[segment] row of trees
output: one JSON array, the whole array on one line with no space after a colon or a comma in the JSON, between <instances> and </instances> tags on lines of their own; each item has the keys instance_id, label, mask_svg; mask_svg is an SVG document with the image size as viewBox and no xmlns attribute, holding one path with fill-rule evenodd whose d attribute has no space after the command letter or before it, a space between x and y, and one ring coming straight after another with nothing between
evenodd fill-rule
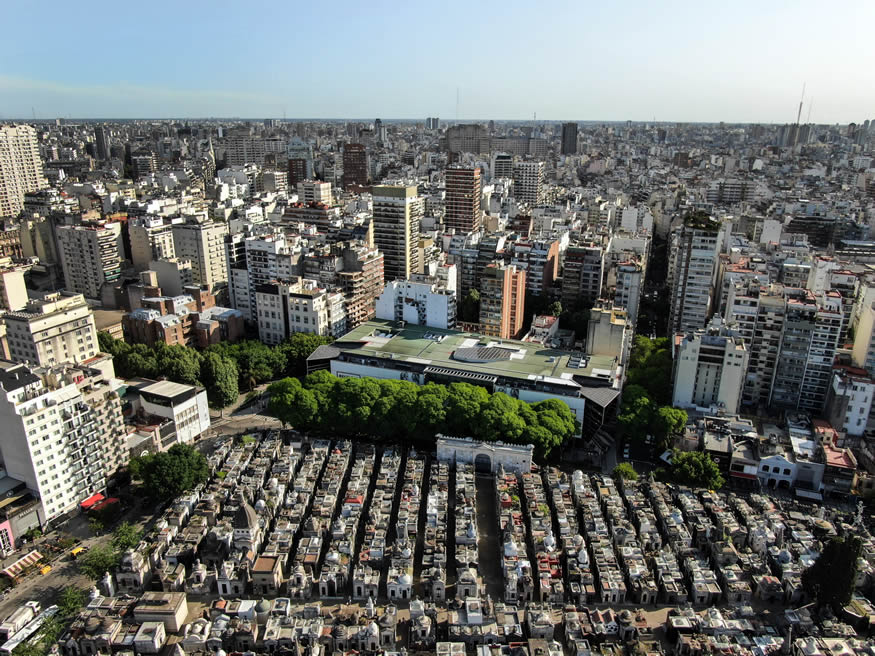
<instances>
[{"instance_id":1,"label":"row of trees","mask_svg":"<svg viewBox=\"0 0 875 656\"><path fill-rule=\"evenodd\" d=\"M135 526L127 522L122 522L113 532L111 540L107 543L96 545L78 557L77 562L80 571L94 581L100 580L106 572L114 570L118 565L122 555L125 551L136 547L142 538L142 532Z\"/></svg>"},{"instance_id":2,"label":"row of trees","mask_svg":"<svg viewBox=\"0 0 875 656\"><path fill-rule=\"evenodd\" d=\"M671 389L672 361L667 338L650 339L639 334L635 339L629 361L626 384L623 391L623 403L617 418L625 436L631 440L643 440L647 434L653 435L657 445L668 447L672 435L681 431L687 423L688 416L685 411L671 406Z\"/></svg>"},{"instance_id":3,"label":"row of trees","mask_svg":"<svg viewBox=\"0 0 875 656\"><path fill-rule=\"evenodd\" d=\"M391 439L408 437L431 438L437 433L533 445L537 456L543 459L579 431L579 424L567 404L555 398L529 404L502 393L491 394L484 388L466 383L416 385L412 382L366 378L338 378L326 371L317 371L302 380L287 378L276 382L268 388L271 413L285 424L301 429L344 434L364 434Z\"/></svg>"},{"instance_id":4,"label":"row of trees","mask_svg":"<svg viewBox=\"0 0 875 656\"><path fill-rule=\"evenodd\" d=\"M222 408L236 402L241 388L251 390L259 384L287 376L300 375L306 369L306 359L318 346L329 343L332 339L312 334L297 333L278 346L271 347L255 340L216 344L202 351L178 345L168 346L162 343L151 347L141 344L131 345L102 332L97 335L101 350L112 355L116 372L123 377L166 378L175 382L204 386L212 406Z\"/></svg>"}]
</instances>

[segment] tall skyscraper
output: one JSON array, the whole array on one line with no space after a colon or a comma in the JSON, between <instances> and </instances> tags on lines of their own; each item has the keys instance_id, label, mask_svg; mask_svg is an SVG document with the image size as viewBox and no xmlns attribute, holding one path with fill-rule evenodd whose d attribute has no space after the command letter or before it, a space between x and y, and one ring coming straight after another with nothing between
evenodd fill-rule
<instances>
[{"instance_id":1,"label":"tall skyscraper","mask_svg":"<svg viewBox=\"0 0 875 656\"><path fill-rule=\"evenodd\" d=\"M368 161L367 154L364 144L350 143L343 146L343 183L344 187L352 185L366 185L368 181Z\"/></svg>"},{"instance_id":2,"label":"tall skyscraper","mask_svg":"<svg viewBox=\"0 0 875 656\"><path fill-rule=\"evenodd\" d=\"M704 213L694 213L685 217L683 224L672 232L669 250L669 281L671 292L669 323L669 334L692 332L704 328L710 316L720 247L720 223Z\"/></svg>"},{"instance_id":3,"label":"tall skyscraper","mask_svg":"<svg viewBox=\"0 0 875 656\"><path fill-rule=\"evenodd\" d=\"M505 265L495 261L484 269L480 291L481 295L479 320L480 330L484 335L493 336L503 339L516 339L520 337L523 329L526 270L519 269L514 265Z\"/></svg>"},{"instance_id":4,"label":"tall skyscraper","mask_svg":"<svg viewBox=\"0 0 875 656\"><path fill-rule=\"evenodd\" d=\"M481 168L451 167L446 170L445 222L446 228L453 229L458 233L467 233L476 231L480 228L481 210Z\"/></svg>"},{"instance_id":5,"label":"tall skyscraper","mask_svg":"<svg viewBox=\"0 0 875 656\"><path fill-rule=\"evenodd\" d=\"M576 154L577 150L578 123L569 122L562 125L561 152L563 155Z\"/></svg>"},{"instance_id":6,"label":"tall skyscraper","mask_svg":"<svg viewBox=\"0 0 875 656\"><path fill-rule=\"evenodd\" d=\"M564 307L572 308L581 303L586 304L595 302L600 297L604 275L605 255L605 250L602 244L595 242L583 242L569 245L565 255L562 282L562 302Z\"/></svg>"},{"instance_id":7,"label":"tall skyscraper","mask_svg":"<svg viewBox=\"0 0 875 656\"><path fill-rule=\"evenodd\" d=\"M514 189L514 196L517 201L529 203L530 207L535 207L543 203L544 162L538 161L515 162L513 169Z\"/></svg>"},{"instance_id":8,"label":"tall skyscraper","mask_svg":"<svg viewBox=\"0 0 875 656\"><path fill-rule=\"evenodd\" d=\"M97 156L98 160L103 161L109 159L109 152L106 135L106 129L102 126L97 126L95 129L95 141Z\"/></svg>"},{"instance_id":9,"label":"tall skyscraper","mask_svg":"<svg viewBox=\"0 0 875 656\"><path fill-rule=\"evenodd\" d=\"M412 274L421 272L418 250L421 218L424 214L425 203L423 198L418 195L416 186L376 186L372 189L373 203L373 228L375 244L384 256L385 281L409 278Z\"/></svg>"},{"instance_id":10,"label":"tall skyscraper","mask_svg":"<svg viewBox=\"0 0 875 656\"><path fill-rule=\"evenodd\" d=\"M33 127L26 125L10 125L0 127L0 217L16 217L24 207L24 194L47 187L48 183L43 174L43 167L39 152L36 131Z\"/></svg>"},{"instance_id":11,"label":"tall skyscraper","mask_svg":"<svg viewBox=\"0 0 875 656\"><path fill-rule=\"evenodd\" d=\"M287 146L289 188L293 190L299 182L313 178L313 152L312 147L309 143L305 142L299 137L293 137L289 142Z\"/></svg>"}]
</instances>

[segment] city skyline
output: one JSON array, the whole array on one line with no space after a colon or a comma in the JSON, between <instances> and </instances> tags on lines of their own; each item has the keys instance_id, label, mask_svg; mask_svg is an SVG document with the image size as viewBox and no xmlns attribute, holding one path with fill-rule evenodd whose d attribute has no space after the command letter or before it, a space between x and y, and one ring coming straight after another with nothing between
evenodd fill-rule
<instances>
[{"instance_id":1,"label":"city skyline","mask_svg":"<svg viewBox=\"0 0 875 656\"><path fill-rule=\"evenodd\" d=\"M543 29L531 29L531 8L520 3L467 7L466 21L457 21L458 7L452 3L439 9L378 4L367 10L345 3L332 14L317 6L264 3L248 23L231 20L222 6L207 13L199 2L129 19L114 6L96 2L88 13L54 2L41 3L53 20L41 23L37 39L32 24L33 6L8 8L9 36L0 49L9 65L0 77L0 119L97 118L304 117L389 116L407 120L436 115L447 121L496 120L622 120L672 122L795 123L803 83L807 86L801 120L824 124L861 122L875 112L875 87L867 62L863 29L875 19L875 5L859 1L843 3L842 9L824 13L812 2L706 8L683 1L668 9L630 1L620 10L558 1L540 13ZM88 44L75 34L100 34L91 56L63 67L71 52ZM146 59L127 57L142 39L159 41ZM268 25L284 26L275 38L255 20L260 14Z\"/></svg>"}]
</instances>

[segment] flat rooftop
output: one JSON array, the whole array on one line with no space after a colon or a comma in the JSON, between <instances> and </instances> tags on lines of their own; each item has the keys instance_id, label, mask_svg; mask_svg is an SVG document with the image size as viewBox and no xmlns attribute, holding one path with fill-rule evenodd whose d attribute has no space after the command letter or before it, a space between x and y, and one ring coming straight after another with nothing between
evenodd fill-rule
<instances>
[{"instance_id":1,"label":"flat rooftop","mask_svg":"<svg viewBox=\"0 0 875 656\"><path fill-rule=\"evenodd\" d=\"M501 339L465 332L410 325L401 328L395 322L375 320L358 326L335 342L333 346L345 353L387 358L434 367L444 367L492 376L513 377L531 380L540 379L594 386L615 386L617 365L615 358L608 356L588 355L549 348L537 343ZM461 351L460 357L454 357L457 351Z\"/></svg>"}]
</instances>

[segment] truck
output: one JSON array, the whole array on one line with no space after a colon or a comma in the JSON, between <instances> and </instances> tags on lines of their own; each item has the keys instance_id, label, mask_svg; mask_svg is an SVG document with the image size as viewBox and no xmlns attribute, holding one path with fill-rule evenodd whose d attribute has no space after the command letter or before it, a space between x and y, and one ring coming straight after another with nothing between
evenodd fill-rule
<instances>
[{"instance_id":1,"label":"truck","mask_svg":"<svg viewBox=\"0 0 875 656\"><path fill-rule=\"evenodd\" d=\"M0 644L8 640L15 634L22 629L40 612L41 607L38 601L29 601L23 606L18 608L9 615L0 625Z\"/></svg>"}]
</instances>

